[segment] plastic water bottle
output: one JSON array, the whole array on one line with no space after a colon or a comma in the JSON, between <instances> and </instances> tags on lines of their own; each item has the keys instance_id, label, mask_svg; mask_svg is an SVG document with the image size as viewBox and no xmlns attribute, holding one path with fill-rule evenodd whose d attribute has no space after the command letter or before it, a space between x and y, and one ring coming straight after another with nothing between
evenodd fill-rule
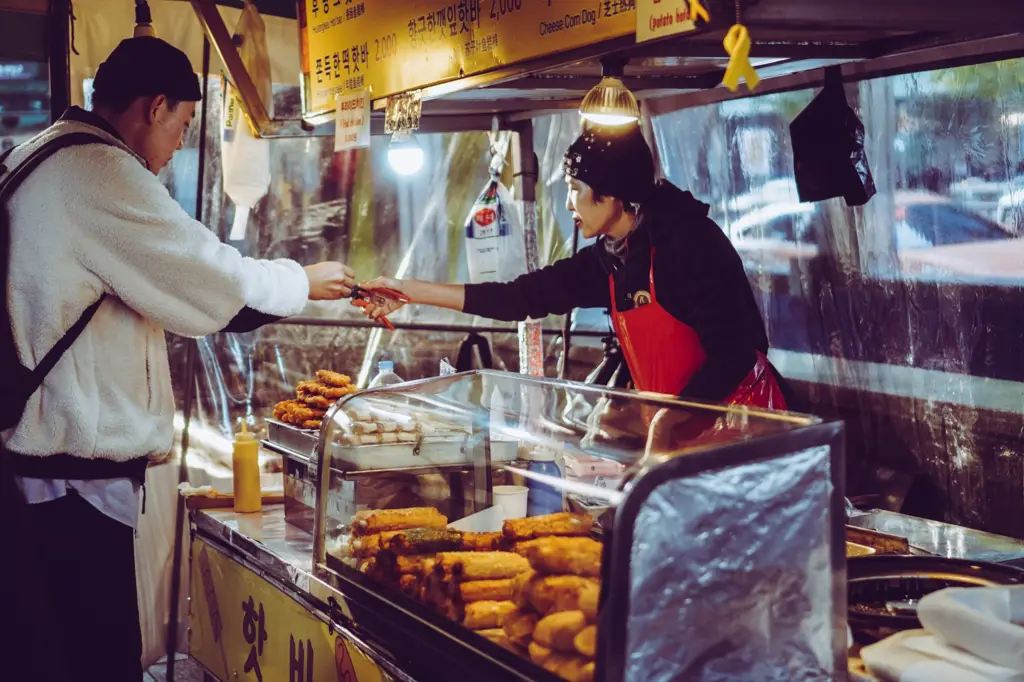
<instances>
[{"instance_id":1,"label":"plastic water bottle","mask_svg":"<svg viewBox=\"0 0 1024 682\"><path fill-rule=\"evenodd\" d=\"M562 491L551 484L531 477L526 482L528 490L527 510L528 516L537 516L561 512L563 508L563 498ZM545 448L539 448L529 454L530 463L527 469L531 472L557 479L562 479L562 473L556 461L555 454L552 450Z\"/></svg>"},{"instance_id":2,"label":"plastic water bottle","mask_svg":"<svg viewBox=\"0 0 1024 682\"><path fill-rule=\"evenodd\" d=\"M399 384L404 381L394 372L394 363L391 361L380 361L378 364L378 373L369 384L368 388L375 388L383 386Z\"/></svg>"}]
</instances>

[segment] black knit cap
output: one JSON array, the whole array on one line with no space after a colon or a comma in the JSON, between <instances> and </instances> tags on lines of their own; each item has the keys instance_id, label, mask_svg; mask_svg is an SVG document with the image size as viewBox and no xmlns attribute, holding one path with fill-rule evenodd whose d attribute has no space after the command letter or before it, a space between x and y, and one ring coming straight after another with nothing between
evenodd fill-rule
<instances>
[{"instance_id":1,"label":"black knit cap","mask_svg":"<svg viewBox=\"0 0 1024 682\"><path fill-rule=\"evenodd\" d=\"M201 99L199 81L186 54L163 40L149 36L131 38L123 40L99 67L93 83L93 94L105 98L138 97L163 95L169 99L195 102Z\"/></svg>"},{"instance_id":2,"label":"black knit cap","mask_svg":"<svg viewBox=\"0 0 1024 682\"><path fill-rule=\"evenodd\" d=\"M589 185L598 195L614 197L628 203L641 204L651 196L655 186L655 171L652 153L643 136L639 124L618 127L589 125L565 153L563 165L566 175Z\"/></svg>"}]
</instances>

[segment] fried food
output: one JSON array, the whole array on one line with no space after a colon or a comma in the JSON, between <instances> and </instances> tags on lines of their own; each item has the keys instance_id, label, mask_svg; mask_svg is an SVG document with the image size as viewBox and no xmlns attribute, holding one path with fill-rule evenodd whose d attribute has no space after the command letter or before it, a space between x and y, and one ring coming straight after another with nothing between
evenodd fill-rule
<instances>
[{"instance_id":1,"label":"fried food","mask_svg":"<svg viewBox=\"0 0 1024 682\"><path fill-rule=\"evenodd\" d=\"M328 370L317 370L316 375L319 380L325 384L331 386L344 388L351 384L351 379L349 376L336 372Z\"/></svg>"},{"instance_id":2,"label":"fried food","mask_svg":"<svg viewBox=\"0 0 1024 682\"><path fill-rule=\"evenodd\" d=\"M519 541L549 536L584 536L589 534L594 522L592 517L588 514L583 514L567 512L561 512L556 514L508 520L504 522L503 533L507 539Z\"/></svg>"},{"instance_id":3,"label":"fried food","mask_svg":"<svg viewBox=\"0 0 1024 682\"><path fill-rule=\"evenodd\" d=\"M285 416L289 414L293 410L299 408L305 408L305 405L301 401L292 399L276 403L274 410L274 418L283 421Z\"/></svg>"},{"instance_id":4,"label":"fried food","mask_svg":"<svg viewBox=\"0 0 1024 682\"><path fill-rule=\"evenodd\" d=\"M411 596L415 596L418 591L421 579L419 576L412 574L405 574L400 577L399 582L399 588L405 593Z\"/></svg>"},{"instance_id":5,"label":"fried food","mask_svg":"<svg viewBox=\"0 0 1024 682\"><path fill-rule=\"evenodd\" d=\"M478 533L468 532L463 534L462 549L465 551L494 551L498 550L503 537L500 532L490 533Z\"/></svg>"},{"instance_id":6,"label":"fried food","mask_svg":"<svg viewBox=\"0 0 1024 682\"><path fill-rule=\"evenodd\" d=\"M358 536L369 535L387 531L404 530L416 528L444 528L447 524L447 518L431 506L410 508L383 510L370 510L359 512L354 516L352 526L353 534Z\"/></svg>"},{"instance_id":7,"label":"fried food","mask_svg":"<svg viewBox=\"0 0 1024 682\"><path fill-rule=\"evenodd\" d=\"M600 577L602 544L588 537L549 537L522 543L517 548L517 552L526 557L534 569L541 573L552 575L570 574L588 577Z\"/></svg>"},{"instance_id":8,"label":"fried food","mask_svg":"<svg viewBox=\"0 0 1024 682\"><path fill-rule=\"evenodd\" d=\"M482 580L461 583L458 587L458 591L461 601L468 603L482 601L511 601L514 593L512 579L500 579L498 580Z\"/></svg>"},{"instance_id":9,"label":"fried food","mask_svg":"<svg viewBox=\"0 0 1024 682\"><path fill-rule=\"evenodd\" d=\"M318 395L320 394L316 387L318 386L319 382L312 380L308 380L297 383L296 392L298 398L301 399L313 395Z\"/></svg>"},{"instance_id":10,"label":"fried food","mask_svg":"<svg viewBox=\"0 0 1024 682\"><path fill-rule=\"evenodd\" d=\"M529 569L529 564L526 559L512 552L447 552L436 555L438 561L437 568L446 576L456 576L463 580L469 581L476 580L491 580L511 578L520 573Z\"/></svg>"},{"instance_id":11,"label":"fried food","mask_svg":"<svg viewBox=\"0 0 1024 682\"><path fill-rule=\"evenodd\" d=\"M583 658L569 654L555 652L544 662L543 667L547 670L570 682L593 682L594 664Z\"/></svg>"},{"instance_id":12,"label":"fried food","mask_svg":"<svg viewBox=\"0 0 1024 682\"><path fill-rule=\"evenodd\" d=\"M581 609L580 601L582 596L589 590L599 591L600 586L599 582L593 579L570 575L564 576L542 576L538 574L527 583L523 587L516 599L518 603L526 602L540 614L545 615L561 612Z\"/></svg>"},{"instance_id":13,"label":"fried food","mask_svg":"<svg viewBox=\"0 0 1024 682\"><path fill-rule=\"evenodd\" d=\"M417 575L422 576L427 574L432 569L434 562L433 557L415 556L397 556L394 563L397 573L402 576L409 575Z\"/></svg>"},{"instance_id":14,"label":"fried food","mask_svg":"<svg viewBox=\"0 0 1024 682\"><path fill-rule=\"evenodd\" d=\"M466 605L463 623L466 628L474 630L482 630L495 628L499 626L507 615L515 610L515 605L509 601L481 601Z\"/></svg>"},{"instance_id":15,"label":"fried food","mask_svg":"<svg viewBox=\"0 0 1024 682\"><path fill-rule=\"evenodd\" d=\"M377 563L377 558L371 557L358 562L356 568L360 573L369 574L375 571Z\"/></svg>"},{"instance_id":16,"label":"fried food","mask_svg":"<svg viewBox=\"0 0 1024 682\"><path fill-rule=\"evenodd\" d=\"M325 410L329 409L335 402L321 395L308 395L302 399L305 404L311 408Z\"/></svg>"},{"instance_id":17,"label":"fried food","mask_svg":"<svg viewBox=\"0 0 1024 682\"><path fill-rule=\"evenodd\" d=\"M536 626L539 620L537 614L521 609L517 609L506 614L502 622L502 627L512 642L525 647L531 640Z\"/></svg>"},{"instance_id":18,"label":"fried food","mask_svg":"<svg viewBox=\"0 0 1024 682\"><path fill-rule=\"evenodd\" d=\"M576 635L573 641L574 647L579 654L590 659L594 659L596 655L597 628L596 625L588 625Z\"/></svg>"},{"instance_id":19,"label":"fried food","mask_svg":"<svg viewBox=\"0 0 1024 682\"><path fill-rule=\"evenodd\" d=\"M392 552L397 555L433 554L439 552L457 550L461 545L463 534L459 531L446 528L418 528L399 532L390 539L389 546Z\"/></svg>"},{"instance_id":20,"label":"fried food","mask_svg":"<svg viewBox=\"0 0 1024 682\"><path fill-rule=\"evenodd\" d=\"M592 581L580 589L578 599L579 609L583 611L589 623L596 623L598 614L600 595L600 582Z\"/></svg>"},{"instance_id":21,"label":"fried food","mask_svg":"<svg viewBox=\"0 0 1024 682\"><path fill-rule=\"evenodd\" d=\"M476 633L503 647L512 651L517 651L515 644L510 640L504 630L499 628L495 628L491 629L479 630Z\"/></svg>"},{"instance_id":22,"label":"fried food","mask_svg":"<svg viewBox=\"0 0 1024 682\"><path fill-rule=\"evenodd\" d=\"M533 634L534 640L543 646L557 651L575 653L574 639L587 625L585 616L582 611L566 611L551 614L538 622Z\"/></svg>"},{"instance_id":23,"label":"fried food","mask_svg":"<svg viewBox=\"0 0 1024 682\"><path fill-rule=\"evenodd\" d=\"M528 647L528 653L531 660L538 665L544 665L546 661L552 656L552 650L542 645L535 641L531 641Z\"/></svg>"},{"instance_id":24,"label":"fried food","mask_svg":"<svg viewBox=\"0 0 1024 682\"><path fill-rule=\"evenodd\" d=\"M390 531L361 537L355 537L350 540L349 547L349 551L352 556L359 557L370 557L375 555L382 549L386 548L393 537L403 531Z\"/></svg>"},{"instance_id":25,"label":"fried food","mask_svg":"<svg viewBox=\"0 0 1024 682\"><path fill-rule=\"evenodd\" d=\"M302 428L310 430L318 430L322 427L322 420L308 420L302 423Z\"/></svg>"},{"instance_id":26,"label":"fried food","mask_svg":"<svg viewBox=\"0 0 1024 682\"><path fill-rule=\"evenodd\" d=\"M527 608L530 604L530 596L532 588L532 583L537 576L537 574L532 568L528 570L516 575L512 580L513 597L512 598L519 608Z\"/></svg>"}]
</instances>

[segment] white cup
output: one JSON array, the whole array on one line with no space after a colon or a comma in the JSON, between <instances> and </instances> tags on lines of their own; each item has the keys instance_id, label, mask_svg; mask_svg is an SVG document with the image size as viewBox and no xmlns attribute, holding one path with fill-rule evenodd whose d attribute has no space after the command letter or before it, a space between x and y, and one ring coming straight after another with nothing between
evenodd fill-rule
<instances>
[{"instance_id":1,"label":"white cup","mask_svg":"<svg viewBox=\"0 0 1024 682\"><path fill-rule=\"evenodd\" d=\"M504 513L505 519L515 519L527 517L527 507L528 489L526 486L512 485L500 485L493 487L493 498L496 506L500 507Z\"/></svg>"}]
</instances>

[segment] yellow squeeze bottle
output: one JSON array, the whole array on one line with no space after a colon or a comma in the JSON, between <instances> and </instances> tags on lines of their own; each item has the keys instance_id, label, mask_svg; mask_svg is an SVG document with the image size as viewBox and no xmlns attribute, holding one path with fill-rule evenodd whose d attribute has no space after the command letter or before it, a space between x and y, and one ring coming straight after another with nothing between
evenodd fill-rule
<instances>
[{"instance_id":1,"label":"yellow squeeze bottle","mask_svg":"<svg viewBox=\"0 0 1024 682\"><path fill-rule=\"evenodd\" d=\"M261 487L259 461L260 444L253 433L247 431L244 420L241 432L237 434L233 443L233 454L232 459L234 479L233 489L234 505L234 512L258 512L262 510Z\"/></svg>"}]
</instances>

